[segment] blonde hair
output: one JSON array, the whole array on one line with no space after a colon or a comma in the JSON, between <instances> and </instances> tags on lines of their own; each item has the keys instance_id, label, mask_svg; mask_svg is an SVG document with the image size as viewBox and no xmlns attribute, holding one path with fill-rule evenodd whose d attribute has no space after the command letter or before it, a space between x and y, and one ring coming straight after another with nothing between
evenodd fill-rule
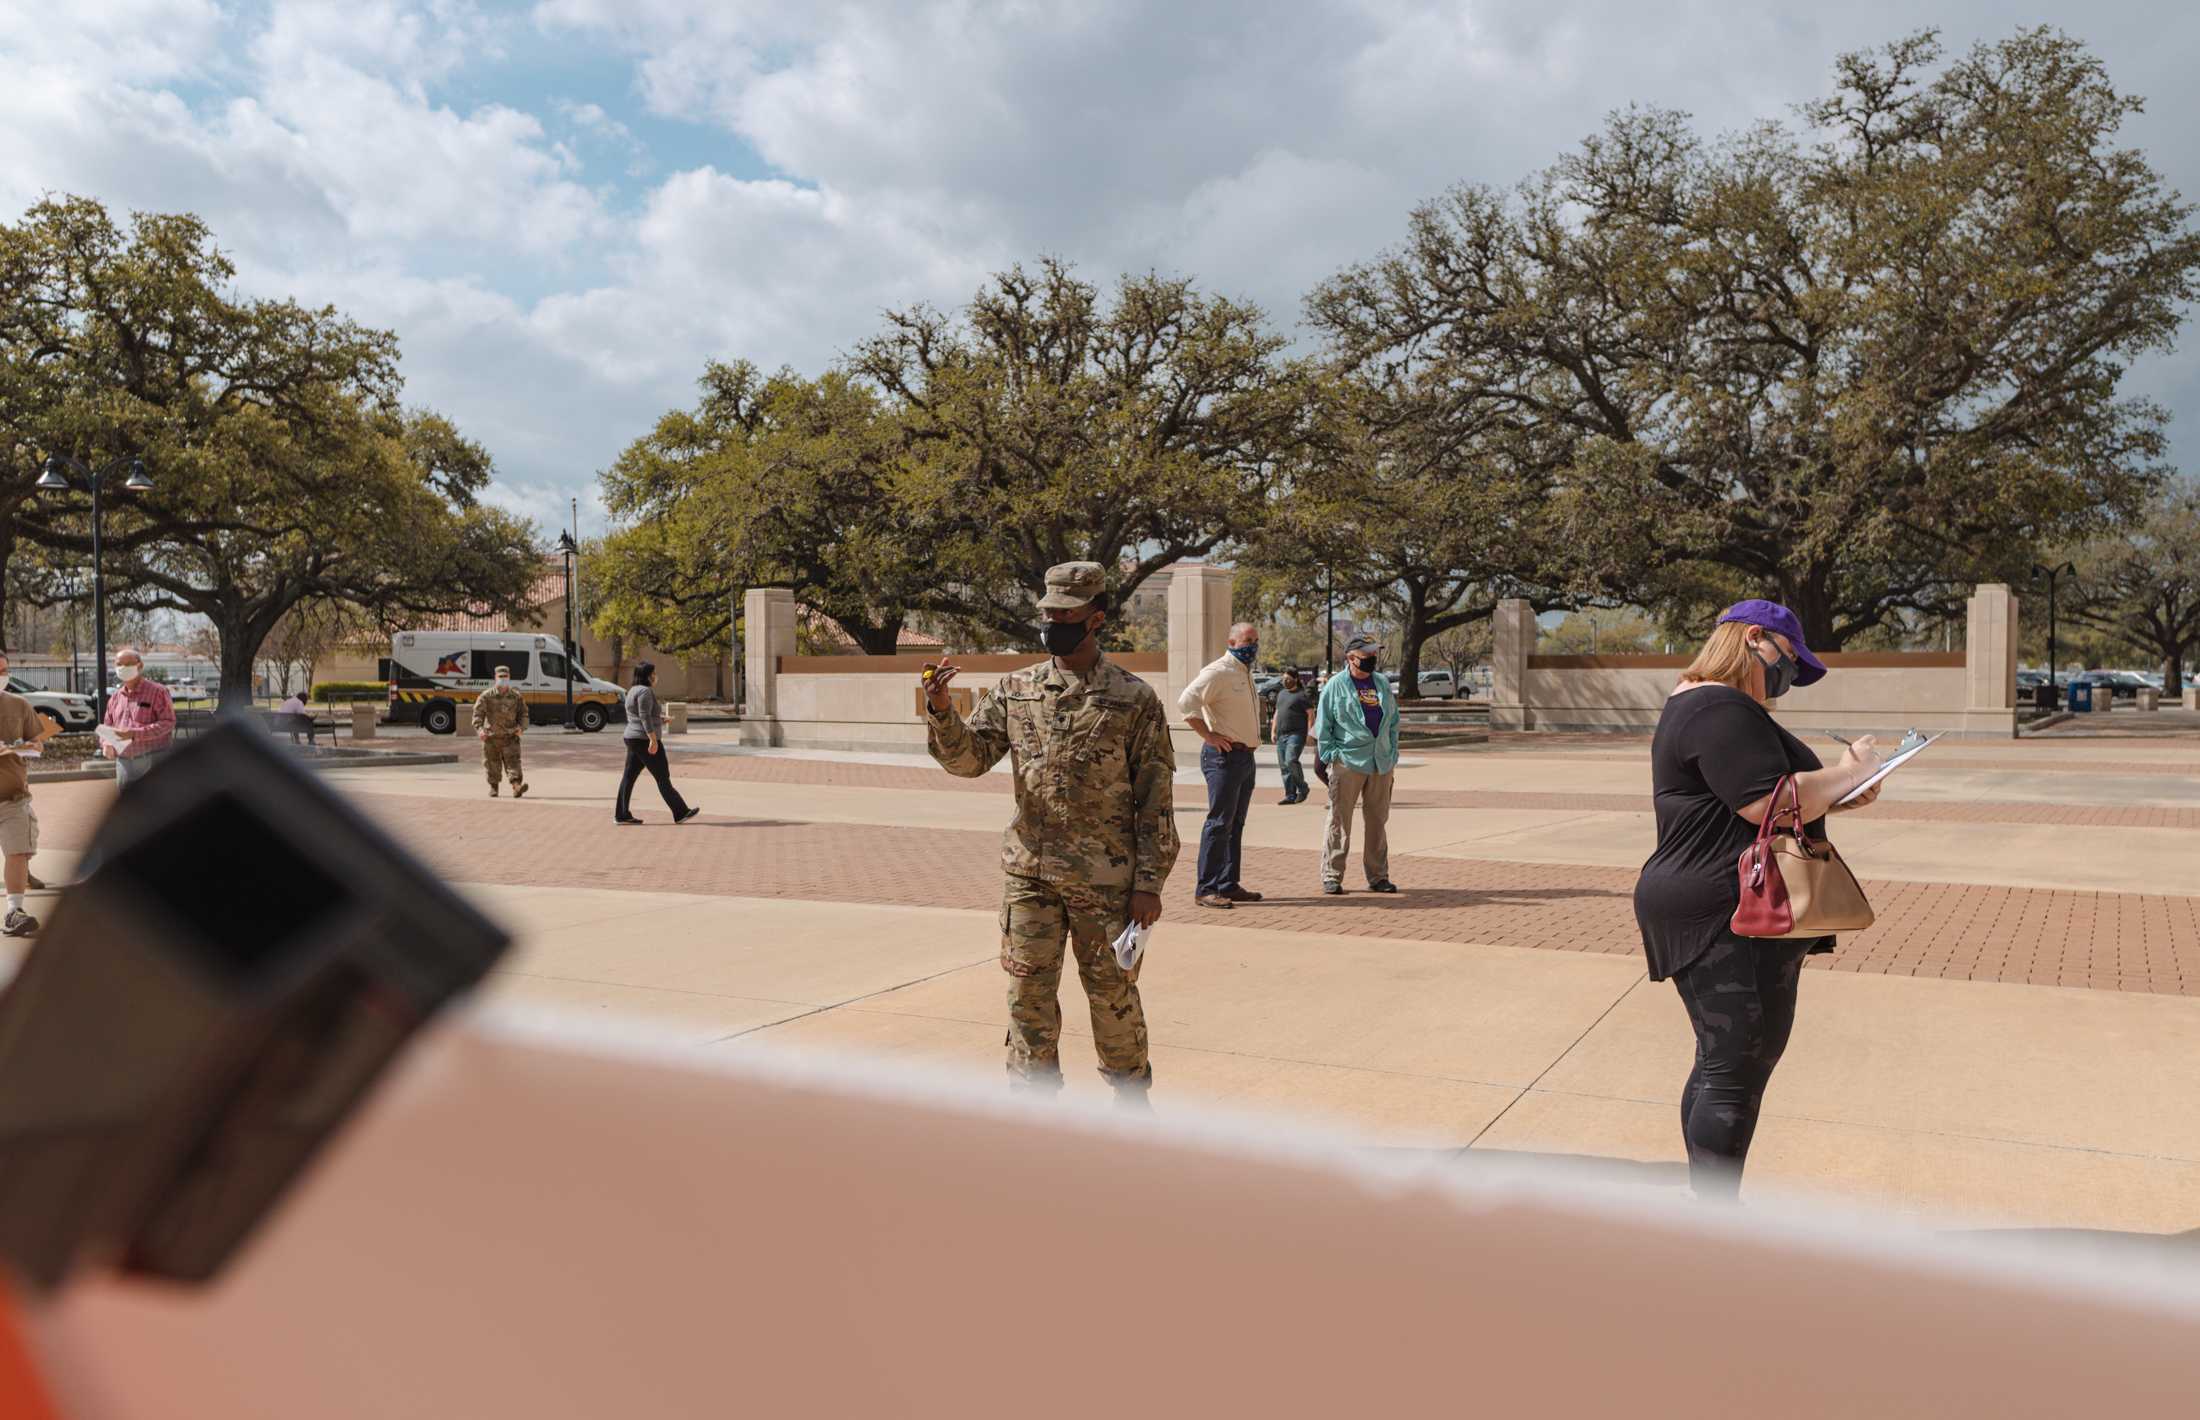
<instances>
[{"instance_id":1,"label":"blonde hair","mask_svg":"<svg viewBox=\"0 0 2200 1420\"><path fill-rule=\"evenodd\" d=\"M1721 683L1749 694L1752 667L1763 663L1748 649L1747 634L1752 626L1738 621L1719 624L1682 675L1686 681Z\"/></svg>"}]
</instances>

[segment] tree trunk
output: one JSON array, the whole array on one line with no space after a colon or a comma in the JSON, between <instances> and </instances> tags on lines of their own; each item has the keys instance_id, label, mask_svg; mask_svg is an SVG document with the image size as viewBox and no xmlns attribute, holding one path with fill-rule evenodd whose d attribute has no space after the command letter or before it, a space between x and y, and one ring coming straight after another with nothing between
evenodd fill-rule
<instances>
[{"instance_id":1,"label":"tree trunk","mask_svg":"<svg viewBox=\"0 0 2200 1420\"><path fill-rule=\"evenodd\" d=\"M2180 699L2183 694L2183 669L2182 662L2185 645L2165 642L2160 648L2164 653L2162 664L2162 672L2164 680L2164 700Z\"/></svg>"},{"instance_id":2,"label":"tree trunk","mask_svg":"<svg viewBox=\"0 0 2200 1420\"><path fill-rule=\"evenodd\" d=\"M1407 607L1397 693L1400 699L1417 699L1419 695L1418 679L1422 648L1428 637L1427 627L1430 617L1425 605L1417 595Z\"/></svg>"},{"instance_id":3,"label":"tree trunk","mask_svg":"<svg viewBox=\"0 0 2200 1420\"><path fill-rule=\"evenodd\" d=\"M883 624L854 623L842 621L837 623L856 641L859 650L866 655L884 656L897 654L902 623L898 618Z\"/></svg>"},{"instance_id":4,"label":"tree trunk","mask_svg":"<svg viewBox=\"0 0 2200 1420\"><path fill-rule=\"evenodd\" d=\"M252 700L252 672L262 638L249 618L241 617L216 623L219 633L218 657L220 680L218 709L223 712L248 708Z\"/></svg>"}]
</instances>

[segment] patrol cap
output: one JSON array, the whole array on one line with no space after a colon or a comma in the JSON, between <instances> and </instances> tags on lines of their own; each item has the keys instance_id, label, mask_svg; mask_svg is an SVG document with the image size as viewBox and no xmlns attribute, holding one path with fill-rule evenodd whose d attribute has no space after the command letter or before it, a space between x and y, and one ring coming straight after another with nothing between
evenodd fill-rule
<instances>
[{"instance_id":1,"label":"patrol cap","mask_svg":"<svg viewBox=\"0 0 2200 1420\"><path fill-rule=\"evenodd\" d=\"M1086 606L1106 591L1105 574L1101 565L1093 562L1081 561L1058 564L1049 568L1045 574L1045 593L1036 604L1043 609L1074 609Z\"/></svg>"}]
</instances>

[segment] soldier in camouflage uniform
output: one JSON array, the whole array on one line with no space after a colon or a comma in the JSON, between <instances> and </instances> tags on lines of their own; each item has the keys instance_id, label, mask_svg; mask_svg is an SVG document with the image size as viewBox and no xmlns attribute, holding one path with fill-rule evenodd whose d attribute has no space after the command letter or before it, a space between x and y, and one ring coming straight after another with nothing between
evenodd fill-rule
<instances>
[{"instance_id":1,"label":"soldier in camouflage uniform","mask_svg":"<svg viewBox=\"0 0 2200 1420\"><path fill-rule=\"evenodd\" d=\"M472 709L471 723L481 741L490 797L498 796L501 778L508 773L515 799L523 797L528 788L523 773L520 737L528 726L529 710L523 695L511 687L508 669L498 668L493 687L479 695Z\"/></svg>"},{"instance_id":2,"label":"soldier in camouflage uniform","mask_svg":"<svg viewBox=\"0 0 2200 1420\"><path fill-rule=\"evenodd\" d=\"M947 690L958 669L948 657L925 671L929 751L941 766L962 778L986 774L1005 753L1013 757L1016 814L1005 834L1001 964L1009 977L1008 1072L1019 1086L1051 1091L1061 1088L1059 995L1066 937L1088 999L1100 1069L1125 1105L1143 1106L1152 1079L1146 1026L1134 975L1118 968L1111 944L1130 919L1149 925L1161 914L1160 893L1179 850L1171 800L1175 758L1159 699L1147 684L1105 659L1096 640L1107 606L1103 569L1097 563L1067 563L1048 570L1041 606L1049 661L1008 675L979 699L967 723L955 710Z\"/></svg>"}]
</instances>

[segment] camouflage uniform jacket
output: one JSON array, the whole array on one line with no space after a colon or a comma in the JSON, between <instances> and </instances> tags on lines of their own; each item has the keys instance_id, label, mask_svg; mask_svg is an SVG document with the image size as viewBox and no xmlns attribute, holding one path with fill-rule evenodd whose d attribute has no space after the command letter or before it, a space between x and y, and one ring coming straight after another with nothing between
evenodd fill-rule
<instances>
[{"instance_id":1,"label":"camouflage uniform jacket","mask_svg":"<svg viewBox=\"0 0 2200 1420\"><path fill-rule=\"evenodd\" d=\"M487 729L493 736L517 735L528 720L528 705L520 692L509 687L492 687L481 694L473 706L471 721L474 730Z\"/></svg>"},{"instance_id":2,"label":"camouflage uniform jacket","mask_svg":"<svg viewBox=\"0 0 2200 1420\"><path fill-rule=\"evenodd\" d=\"M952 710L928 710L929 750L940 766L961 777L983 776L1007 753L1013 757L1016 815L1003 837L1003 862L1006 873L1056 883L1160 893L1180 849L1173 814L1174 752L1158 697L1146 683L1102 657L1082 679L1050 661L1005 676L993 690L981 694L967 723Z\"/></svg>"}]
</instances>

